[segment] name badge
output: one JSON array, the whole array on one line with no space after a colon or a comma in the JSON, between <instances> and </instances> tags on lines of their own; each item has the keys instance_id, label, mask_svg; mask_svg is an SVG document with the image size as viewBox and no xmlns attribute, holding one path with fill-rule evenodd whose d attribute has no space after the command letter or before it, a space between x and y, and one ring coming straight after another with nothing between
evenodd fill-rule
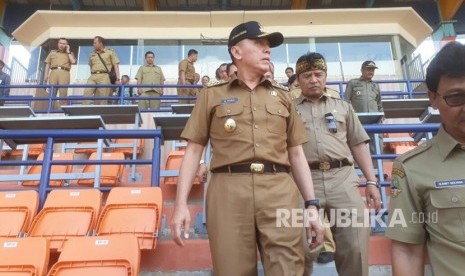
<instances>
[{"instance_id":1,"label":"name badge","mask_svg":"<svg viewBox=\"0 0 465 276\"><path fill-rule=\"evenodd\" d=\"M435 184L436 188L450 187L457 186L461 186L465 185L465 179L461 179L459 180L451 180L439 181L435 181Z\"/></svg>"},{"instance_id":2,"label":"name badge","mask_svg":"<svg viewBox=\"0 0 465 276\"><path fill-rule=\"evenodd\" d=\"M221 100L221 104L229 104L236 103L238 100L238 98L228 98L230 99L225 99Z\"/></svg>"}]
</instances>

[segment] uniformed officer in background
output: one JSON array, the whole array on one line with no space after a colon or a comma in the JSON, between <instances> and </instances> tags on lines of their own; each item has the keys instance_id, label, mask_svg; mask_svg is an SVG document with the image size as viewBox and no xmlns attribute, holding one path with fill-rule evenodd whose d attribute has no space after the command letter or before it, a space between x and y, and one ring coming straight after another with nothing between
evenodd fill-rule
<instances>
[{"instance_id":1,"label":"uniformed officer in background","mask_svg":"<svg viewBox=\"0 0 465 276\"><path fill-rule=\"evenodd\" d=\"M188 52L188 56L179 63L178 68L178 72L179 76L178 81L178 85L195 85L195 69L194 64L198 58L198 51L194 49L190 49ZM184 88L178 87L177 92L178 96L185 97L192 96L196 96L197 88ZM195 100L179 100L179 104L186 104L195 103Z\"/></svg>"},{"instance_id":2,"label":"uniformed officer in background","mask_svg":"<svg viewBox=\"0 0 465 276\"><path fill-rule=\"evenodd\" d=\"M145 56L146 64L141 66L138 70L135 77L137 81L137 84L152 85L164 85L165 78L162 69L158 66L154 64L155 58L155 54L151 51L146 51ZM160 100L144 100L143 97L159 97L163 95L163 87L141 87L137 88L138 94L142 98L139 98L139 109L148 109L155 110L160 109Z\"/></svg>"},{"instance_id":3,"label":"uniformed officer in background","mask_svg":"<svg viewBox=\"0 0 465 276\"><path fill-rule=\"evenodd\" d=\"M409 276L424 275L424 259L425 245L427 250L434 275L463 275L465 268L465 234L464 230L465 220L465 69L465 46L457 42L451 42L441 49L428 66L426 76L426 83L431 106L439 111L442 124L436 136L431 140L406 153L395 160L392 172L391 195L389 210L389 222L386 235L392 239L392 259L393 275L398 276L408 275Z\"/></svg>"},{"instance_id":4,"label":"uniformed officer in background","mask_svg":"<svg viewBox=\"0 0 465 276\"><path fill-rule=\"evenodd\" d=\"M364 218L365 205L358 189L359 183L353 164L355 158L367 180L366 197L369 208L379 209L381 205L379 185L373 171L372 161L366 144L369 138L349 103L343 100L328 95L325 91L327 71L326 63L322 55L318 53L307 53L299 58L296 64L296 73L302 93L295 101L297 110L301 116L310 139L303 147L312 174L316 198L320 198L321 204L330 220L337 224L331 228L336 245L335 260L337 272L342 276L368 276L368 249L369 227L359 227L338 225L339 215L344 214L360 223L365 223ZM306 259L306 266L312 266L312 260Z\"/></svg>"},{"instance_id":5,"label":"uniformed officer in background","mask_svg":"<svg viewBox=\"0 0 465 276\"><path fill-rule=\"evenodd\" d=\"M105 42L104 38L100 36L96 36L93 41L94 51L90 54L89 63L91 75L86 84L94 84L107 85L111 84L109 74L113 66L116 74L116 82L120 82L119 60L114 50L109 48L105 48ZM107 97L111 95L112 91L112 87L89 87L84 90L84 97L89 97L93 96L100 97ZM109 100L84 100L83 104L103 104L107 104Z\"/></svg>"},{"instance_id":6,"label":"uniformed officer in background","mask_svg":"<svg viewBox=\"0 0 465 276\"><path fill-rule=\"evenodd\" d=\"M237 77L229 81L220 81L201 91L191 116L181 136L188 144L181 168L174 212L171 224L173 238L177 244L183 245L184 241L180 238L182 228L187 239L191 218L187 205L187 199L198 166L202 152L209 139L214 153L210 162L211 180L207 193L207 227L215 276L257 275L257 245L259 250L266 275L304 275L304 258L302 234L302 227L277 227L278 210L299 210L299 189L304 198L311 218L306 237L313 248L322 242L323 231L317 210L319 203L314 197L312 179L301 145L309 140L305 130L285 87L265 79L264 74L269 70L270 58L270 48L278 46L284 41L281 33L265 33L258 22L252 21L237 25L230 33L228 44L229 53L238 69ZM295 181L288 174L291 168ZM312 232L317 236L312 241Z\"/></svg>"},{"instance_id":7,"label":"uniformed officer in background","mask_svg":"<svg viewBox=\"0 0 465 276\"><path fill-rule=\"evenodd\" d=\"M59 48L50 52L45 60L46 65L45 68L44 78L44 82L53 85L68 85L70 82L70 73L71 65L76 63L76 59L74 55L70 50L70 47L67 38L59 38L57 43ZM68 92L67 94L68 88L66 87L62 87L53 91L53 97L56 97L57 93L60 97L68 97ZM59 109L62 105L66 105L67 100L61 99L58 101L53 101L53 109Z\"/></svg>"}]
</instances>

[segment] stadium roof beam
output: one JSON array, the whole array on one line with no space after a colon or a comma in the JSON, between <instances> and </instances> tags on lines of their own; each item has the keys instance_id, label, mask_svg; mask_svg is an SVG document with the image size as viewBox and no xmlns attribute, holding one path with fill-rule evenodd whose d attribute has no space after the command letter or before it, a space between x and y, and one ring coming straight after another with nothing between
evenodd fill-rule
<instances>
[{"instance_id":1,"label":"stadium roof beam","mask_svg":"<svg viewBox=\"0 0 465 276\"><path fill-rule=\"evenodd\" d=\"M306 9L308 5L309 0L292 0L292 4L291 5L292 9Z\"/></svg>"},{"instance_id":2,"label":"stadium roof beam","mask_svg":"<svg viewBox=\"0 0 465 276\"><path fill-rule=\"evenodd\" d=\"M13 33L14 38L25 46L39 46L48 40L63 37L71 39L88 39L94 37L96 28L107 39L127 39L200 40L200 34L211 39L222 39L227 38L232 27L240 23L252 20L259 21L268 32L280 31L288 38L371 36L390 35L399 35L416 48L432 31L431 27L410 6L402 8L352 9L314 9L292 10L240 11L184 12L176 11L110 11L106 12L98 11L57 11L41 10L36 12L18 27ZM278 15L280 20L275 20Z\"/></svg>"},{"instance_id":3,"label":"stadium roof beam","mask_svg":"<svg viewBox=\"0 0 465 276\"><path fill-rule=\"evenodd\" d=\"M459 9L463 4L465 0L437 0L441 16L442 21L446 21L453 20L454 17Z\"/></svg>"},{"instance_id":4,"label":"stadium roof beam","mask_svg":"<svg viewBox=\"0 0 465 276\"><path fill-rule=\"evenodd\" d=\"M157 1L157 0L141 0L144 11L157 11L157 6L158 8Z\"/></svg>"}]
</instances>

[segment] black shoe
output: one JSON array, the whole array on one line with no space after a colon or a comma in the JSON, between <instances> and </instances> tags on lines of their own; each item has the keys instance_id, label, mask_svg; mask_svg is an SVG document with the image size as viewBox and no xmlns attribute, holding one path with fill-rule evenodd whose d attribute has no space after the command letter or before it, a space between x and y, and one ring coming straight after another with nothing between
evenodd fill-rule
<instances>
[{"instance_id":1,"label":"black shoe","mask_svg":"<svg viewBox=\"0 0 465 276\"><path fill-rule=\"evenodd\" d=\"M325 264L333 261L334 259L334 253L332 252L321 252L318 257L317 260L318 263Z\"/></svg>"}]
</instances>

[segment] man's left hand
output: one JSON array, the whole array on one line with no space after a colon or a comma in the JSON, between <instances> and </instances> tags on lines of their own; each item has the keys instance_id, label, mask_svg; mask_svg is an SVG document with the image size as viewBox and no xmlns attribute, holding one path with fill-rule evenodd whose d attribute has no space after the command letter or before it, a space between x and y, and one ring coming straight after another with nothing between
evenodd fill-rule
<instances>
[{"instance_id":1,"label":"man's left hand","mask_svg":"<svg viewBox=\"0 0 465 276\"><path fill-rule=\"evenodd\" d=\"M372 185L367 185L365 190L366 200L369 208L375 208L373 209L378 210L380 209L382 204L381 197L379 190L376 186Z\"/></svg>"}]
</instances>

